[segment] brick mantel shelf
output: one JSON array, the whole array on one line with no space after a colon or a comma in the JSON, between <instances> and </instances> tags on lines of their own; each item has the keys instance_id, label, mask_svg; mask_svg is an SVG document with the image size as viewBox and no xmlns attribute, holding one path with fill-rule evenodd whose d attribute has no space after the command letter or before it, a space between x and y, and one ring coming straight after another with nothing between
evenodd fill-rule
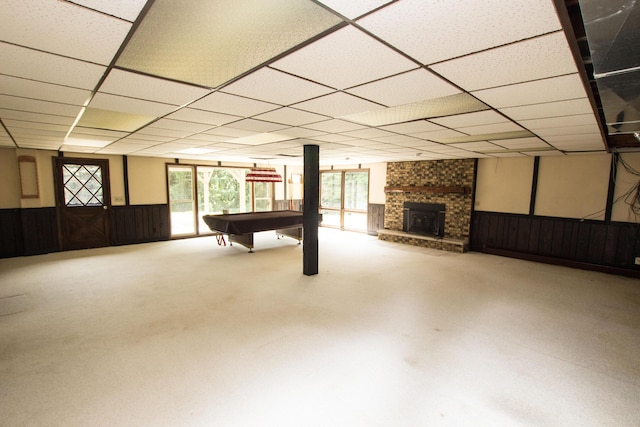
<instances>
[{"instance_id":1,"label":"brick mantel shelf","mask_svg":"<svg viewBox=\"0 0 640 427\"><path fill-rule=\"evenodd\" d=\"M444 194L454 193L463 194L470 194L470 188L463 186L386 186L385 189L385 193L421 193Z\"/></svg>"}]
</instances>

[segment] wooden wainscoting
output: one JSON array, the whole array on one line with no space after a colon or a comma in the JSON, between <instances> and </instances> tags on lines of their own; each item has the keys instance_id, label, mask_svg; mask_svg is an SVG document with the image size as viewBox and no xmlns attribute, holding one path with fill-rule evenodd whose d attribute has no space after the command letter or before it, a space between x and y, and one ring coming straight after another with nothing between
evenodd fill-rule
<instances>
[{"instance_id":1,"label":"wooden wainscoting","mask_svg":"<svg viewBox=\"0 0 640 427\"><path fill-rule=\"evenodd\" d=\"M170 239L169 211L168 205L164 204L156 205L152 205L112 206L110 219L111 237L111 244L115 246L122 245L166 240Z\"/></svg>"},{"instance_id":2,"label":"wooden wainscoting","mask_svg":"<svg viewBox=\"0 0 640 427\"><path fill-rule=\"evenodd\" d=\"M635 265L635 258L640 256L640 224L547 217L475 211L472 218L471 250L494 254L601 271L618 274L640 277L640 265Z\"/></svg>"},{"instance_id":3,"label":"wooden wainscoting","mask_svg":"<svg viewBox=\"0 0 640 427\"><path fill-rule=\"evenodd\" d=\"M0 209L0 258L5 258L19 256L23 254L22 230L20 213L21 209Z\"/></svg>"},{"instance_id":4,"label":"wooden wainscoting","mask_svg":"<svg viewBox=\"0 0 640 427\"><path fill-rule=\"evenodd\" d=\"M384 228L384 220L385 204L368 204L367 227L367 233L371 235L377 236L379 230Z\"/></svg>"}]
</instances>

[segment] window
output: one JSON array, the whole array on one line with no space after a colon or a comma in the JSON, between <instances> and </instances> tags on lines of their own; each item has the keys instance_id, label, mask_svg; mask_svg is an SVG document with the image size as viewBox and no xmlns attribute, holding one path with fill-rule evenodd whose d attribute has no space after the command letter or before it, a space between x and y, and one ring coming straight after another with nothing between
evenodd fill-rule
<instances>
[{"instance_id":1,"label":"window","mask_svg":"<svg viewBox=\"0 0 640 427\"><path fill-rule=\"evenodd\" d=\"M274 184L261 182L255 183L246 182L245 178L250 169L204 166L180 165L168 164L168 173L169 199L172 236L181 236L211 233L201 217L208 214L220 214L224 212L235 213L257 211L269 211L273 209L274 199Z\"/></svg>"},{"instance_id":2,"label":"window","mask_svg":"<svg viewBox=\"0 0 640 427\"><path fill-rule=\"evenodd\" d=\"M321 172L320 187L320 208L322 215L322 225L330 226L339 228L363 231L367 231L368 186L369 171L329 171Z\"/></svg>"}]
</instances>

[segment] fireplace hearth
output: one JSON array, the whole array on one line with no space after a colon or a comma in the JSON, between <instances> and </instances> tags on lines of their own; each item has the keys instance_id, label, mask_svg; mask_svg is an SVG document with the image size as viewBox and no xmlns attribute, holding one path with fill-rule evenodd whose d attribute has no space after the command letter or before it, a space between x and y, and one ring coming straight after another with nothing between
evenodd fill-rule
<instances>
[{"instance_id":1,"label":"fireplace hearth","mask_svg":"<svg viewBox=\"0 0 640 427\"><path fill-rule=\"evenodd\" d=\"M403 208L403 232L429 236L444 237L445 213L446 208L444 204L420 203L415 203L405 202Z\"/></svg>"}]
</instances>

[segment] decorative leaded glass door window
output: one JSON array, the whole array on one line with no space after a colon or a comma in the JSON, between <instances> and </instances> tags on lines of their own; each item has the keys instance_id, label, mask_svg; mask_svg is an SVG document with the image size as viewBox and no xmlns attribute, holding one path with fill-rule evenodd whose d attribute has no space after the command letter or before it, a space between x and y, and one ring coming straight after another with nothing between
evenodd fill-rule
<instances>
[{"instance_id":1,"label":"decorative leaded glass door window","mask_svg":"<svg viewBox=\"0 0 640 427\"><path fill-rule=\"evenodd\" d=\"M88 206L103 206L102 170L101 166L93 165L65 164L63 168L64 200L67 207Z\"/></svg>"}]
</instances>

